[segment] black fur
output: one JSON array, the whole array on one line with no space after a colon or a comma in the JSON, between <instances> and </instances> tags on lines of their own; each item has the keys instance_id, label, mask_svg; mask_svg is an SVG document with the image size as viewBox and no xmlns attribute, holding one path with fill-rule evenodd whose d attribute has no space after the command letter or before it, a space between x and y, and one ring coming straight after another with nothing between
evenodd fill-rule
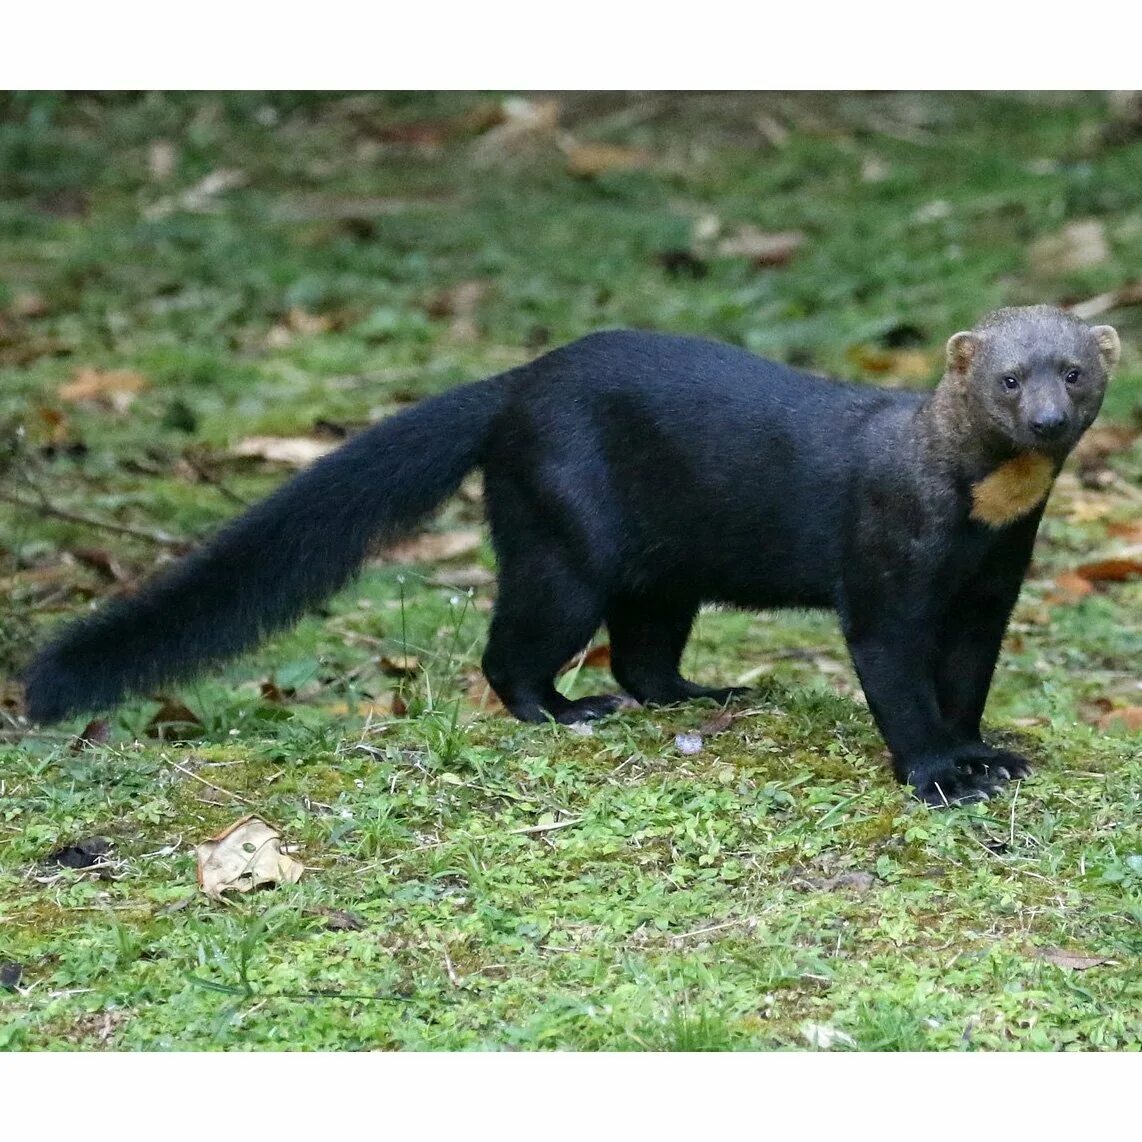
<instances>
[{"instance_id":1,"label":"black fur","mask_svg":"<svg viewBox=\"0 0 1142 1142\"><path fill-rule=\"evenodd\" d=\"M506 381L497 378L456 389L369 429L304 471L220 532L214 540L129 597L110 602L93 615L71 625L33 661L25 677L27 710L32 719L48 723L75 713L111 708L125 696L185 678L254 646L270 632L295 622L307 608L336 592L356 573L376 541L406 532L456 490L466 473L482 461L482 447L505 394Z\"/></svg>"},{"instance_id":2,"label":"black fur","mask_svg":"<svg viewBox=\"0 0 1142 1142\"><path fill-rule=\"evenodd\" d=\"M714 692L681 678L678 662L700 603L721 602L749 608L818 607L837 611L874 717L893 755L896 774L932 802L984 795L1005 777L1026 773L1024 760L984 745L978 728L1003 632L1027 566L1041 509L999 530L969 520L972 472L956 469L918 426L926 395L826 381L705 340L632 332L592 335L500 377L457 389L372 428L290 482L144 590L70 627L33 662L27 677L28 710L39 721L111 706L125 695L182 678L250 646L347 582L377 538L405 531L455 489L467 469L482 465L500 585L483 667L506 707L521 719L569 721L614 709L612 696L569 701L554 690L555 674L604 621L610 630L614 676L627 692L643 703L668 703Z\"/></svg>"}]
</instances>

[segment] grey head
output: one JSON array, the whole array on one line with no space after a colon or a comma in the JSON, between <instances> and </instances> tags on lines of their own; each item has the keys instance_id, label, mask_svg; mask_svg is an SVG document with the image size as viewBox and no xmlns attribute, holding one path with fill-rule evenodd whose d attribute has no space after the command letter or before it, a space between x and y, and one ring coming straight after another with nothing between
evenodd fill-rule
<instances>
[{"instance_id":1,"label":"grey head","mask_svg":"<svg viewBox=\"0 0 1142 1142\"><path fill-rule=\"evenodd\" d=\"M982 436L1000 439L1017 453L1036 452L1061 460L1073 448L1099 412L1109 375L1120 356L1120 340L1113 326L1091 326L1067 311L1047 305L999 309L985 316L970 330L954 334L947 343L947 372L942 383L954 385L964 398L974 429Z\"/></svg>"}]
</instances>

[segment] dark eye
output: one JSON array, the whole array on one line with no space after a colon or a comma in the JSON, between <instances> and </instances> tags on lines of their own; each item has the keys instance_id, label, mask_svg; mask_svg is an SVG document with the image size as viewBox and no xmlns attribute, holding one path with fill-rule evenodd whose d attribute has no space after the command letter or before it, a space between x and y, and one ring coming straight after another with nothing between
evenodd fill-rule
<instances>
[{"instance_id":1,"label":"dark eye","mask_svg":"<svg viewBox=\"0 0 1142 1142\"><path fill-rule=\"evenodd\" d=\"M1002 377L1002 382L1006 390L1014 392L1020 388L1020 382L1018 378L1013 375L1006 375Z\"/></svg>"},{"instance_id":2,"label":"dark eye","mask_svg":"<svg viewBox=\"0 0 1142 1142\"><path fill-rule=\"evenodd\" d=\"M1078 382L1081 376L1081 373L1079 369L1070 369L1065 375L1064 379L1066 383L1072 385Z\"/></svg>"}]
</instances>

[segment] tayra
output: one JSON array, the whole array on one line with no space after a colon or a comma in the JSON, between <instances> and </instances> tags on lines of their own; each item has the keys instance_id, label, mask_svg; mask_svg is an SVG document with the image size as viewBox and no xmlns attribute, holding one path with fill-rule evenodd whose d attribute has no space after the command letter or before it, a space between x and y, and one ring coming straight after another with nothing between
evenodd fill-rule
<instances>
[{"instance_id":1,"label":"tayra","mask_svg":"<svg viewBox=\"0 0 1142 1142\"><path fill-rule=\"evenodd\" d=\"M999 310L948 341L946 371L934 393L901 392L822 379L704 339L627 331L596 333L501 375L455 389L374 426L296 477L137 593L69 626L32 663L26 677L27 711L39 722L109 707L127 695L181 679L252 646L346 583L378 542L405 532L453 492L469 469L483 468L492 537L499 564L499 590L483 665L489 682L511 712L525 721L573 721L605 714L618 706L617 694L569 700L554 689L555 673L607 623L614 676L627 693L645 704L728 694L682 678L679 660L700 603L835 609L874 717L893 755L896 775L933 804L979 797L1028 770L1025 759L982 742L980 720L1008 617L1018 595L1048 491L1066 455L1096 416L1120 343L1111 326L1090 327L1062 310L1042 306Z\"/></svg>"}]
</instances>

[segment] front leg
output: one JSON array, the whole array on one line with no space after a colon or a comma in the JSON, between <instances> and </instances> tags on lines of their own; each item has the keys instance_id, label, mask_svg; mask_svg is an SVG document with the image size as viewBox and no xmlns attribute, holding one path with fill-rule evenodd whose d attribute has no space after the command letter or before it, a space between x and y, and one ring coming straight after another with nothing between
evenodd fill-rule
<instances>
[{"instance_id":1,"label":"front leg","mask_svg":"<svg viewBox=\"0 0 1142 1142\"><path fill-rule=\"evenodd\" d=\"M881 581L881 590L852 591L843 614L846 639L871 712L892 755L895 773L901 782L914 786L917 796L934 806L987 798L1005 779L991 749L974 734L947 717L941 704L937 681L940 656L939 636L945 612L930 585L933 579L918 568L901 568Z\"/></svg>"},{"instance_id":2,"label":"front leg","mask_svg":"<svg viewBox=\"0 0 1142 1142\"><path fill-rule=\"evenodd\" d=\"M1017 530L996 548L969 585L958 593L944 620L938 642L936 666L936 684L941 711L950 725L963 736L979 741L980 724L1009 618L1019 595L1035 534L1038 518ZM1031 770L1026 759L1010 751L994 750L996 767L1011 777L1026 777Z\"/></svg>"},{"instance_id":3,"label":"front leg","mask_svg":"<svg viewBox=\"0 0 1142 1142\"><path fill-rule=\"evenodd\" d=\"M944 717L939 705L932 663L934 647L919 627L887 620L849 639L849 648L873 717L892 755L894 770L900 782L914 786L918 797L935 806L987 798L996 789L1004 777L992 763L991 749L958 729Z\"/></svg>"},{"instance_id":4,"label":"front leg","mask_svg":"<svg viewBox=\"0 0 1142 1142\"><path fill-rule=\"evenodd\" d=\"M936 682L939 704L946 721L959 735L978 744L990 756L989 763L1001 779L1026 778L1031 772L1028 760L1017 753L988 746L981 742L980 723L1013 601L1007 602L990 593L985 595L966 595L947 624L937 663Z\"/></svg>"}]
</instances>

